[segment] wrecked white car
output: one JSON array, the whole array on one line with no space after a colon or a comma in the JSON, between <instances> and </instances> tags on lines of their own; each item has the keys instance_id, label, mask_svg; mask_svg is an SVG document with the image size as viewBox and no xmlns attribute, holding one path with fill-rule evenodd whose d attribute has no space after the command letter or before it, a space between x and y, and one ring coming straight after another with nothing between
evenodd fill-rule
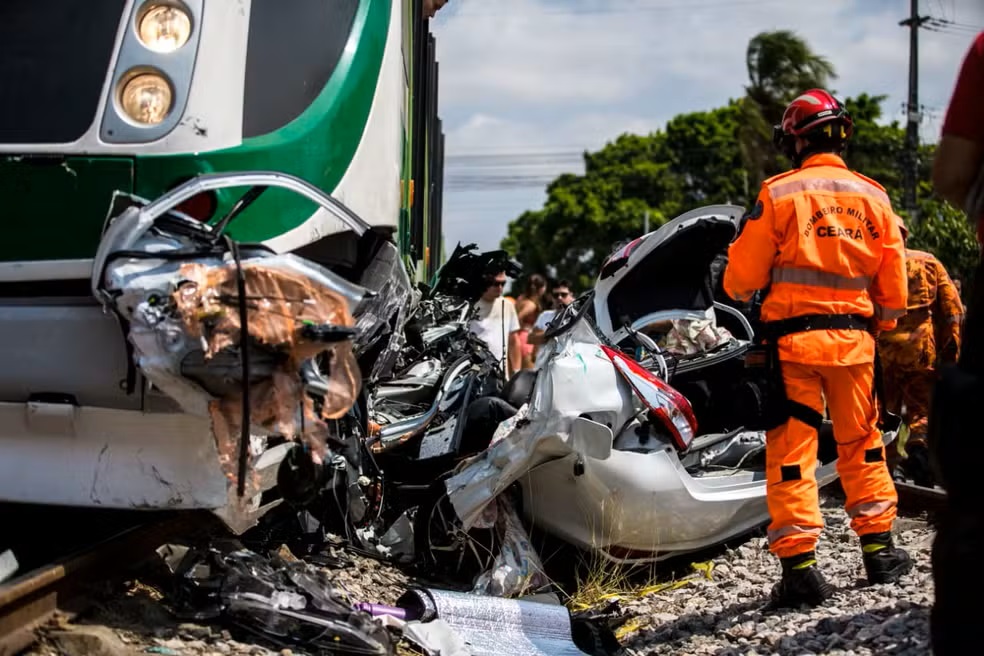
<instances>
[{"instance_id":1,"label":"wrecked white car","mask_svg":"<svg viewBox=\"0 0 984 656\"><path fill-rule=\"evenodd\" d=\"M764 433L743 428L756 406L749 401L759 380L744 359L755 341L749 321L734 309L714 302L710 279L711 262L734 238L743 207L713 205L686 213L616 252L606 263L594 289L557 315L549 328L532 389L515 416L506 421L490 448L458 469L445 483L450 504L465 530L488 528L497 506L491 502L510 488L518 488L520 510L529 523L567 542L620 562L652 561L725 542L767 522ZM829 421L822 429L816 476L821 487L836 479L836 450ZM886 443L894 439L898 423L884 434Z\"/></svg>"}]
</instances>

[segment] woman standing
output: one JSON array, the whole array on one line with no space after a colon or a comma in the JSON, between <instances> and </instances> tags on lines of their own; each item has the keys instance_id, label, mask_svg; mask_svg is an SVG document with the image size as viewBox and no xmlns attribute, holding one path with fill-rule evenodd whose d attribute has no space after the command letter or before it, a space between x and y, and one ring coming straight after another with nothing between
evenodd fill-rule
<instances>
[{"instance_id":1,"label":"woman standing","mask_svg":"<svg viewBox=\"0 0 984 656\"><path fill-rule=\"evenodd\" d=\"M528 279L525 290L516 300L516 310L520 324L519 338L522 349L522 367L526 369L533 368L533 345L528 343L528 336L543 308L544 298L546 290L546 280L541 274L532 274Z\"/></svg>"}]
</instances>

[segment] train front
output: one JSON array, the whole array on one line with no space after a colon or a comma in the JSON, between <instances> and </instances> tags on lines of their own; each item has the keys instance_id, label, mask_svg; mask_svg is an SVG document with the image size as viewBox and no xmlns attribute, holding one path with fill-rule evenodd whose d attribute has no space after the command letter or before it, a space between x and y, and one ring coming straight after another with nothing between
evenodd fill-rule
<instances>
[{"instance_id":1,"label":"train front","mask_svg":"<svg viewBox=\"0 0 984 656\"><path fill-rule=\"evenodd\" d=\"M391 27L389 0L319 0L231 2L208 0L15 0L0 7L0 195L6 220L0 258L0 501L114 508L213 509L236 529L248 525L266 502L260 495L232 504L235 492L223 472L209 417L192 415L135 370L126 328L93 297L90 286L94 257L105 232L112 193L125 192L151 200L200 173L264 169L290 173L330 195L361 187L352 170L371 133L400 150L399 106L382 118L386 125L368 130L385 53L403 64L386 40L362 38L366 33L400 33L399 23ZM337 218L306 198L289 200L283 189L272 189L229 227L235 239L270 245L278 254L311 244L313 238L346 231ZM177 208L187 216L206 223L224 215L242 190L221 189L197 195ZM262 442L253 448L259 491L274 487L276 466L287 446L267 448ZM398 223L400 154L389 166L393 189L388 193L348 194L350 201L394 204L383 223Z\"/></svg>"}]
</instances>

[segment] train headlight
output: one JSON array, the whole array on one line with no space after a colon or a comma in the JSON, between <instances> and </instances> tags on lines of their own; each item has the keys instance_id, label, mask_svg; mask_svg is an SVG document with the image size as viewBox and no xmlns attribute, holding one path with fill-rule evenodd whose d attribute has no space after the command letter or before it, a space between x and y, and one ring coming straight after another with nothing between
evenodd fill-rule
<instances>
[{"instance_id":1,"label":"train headlight","mask_svg":"<svg viewBox=\"0 0 984 656\"><path fill-rule=\"evenodd\" d=\"M150 3L140 14L137 30L141 42L150 50L161 53L170 53L182 47L188 40L191 34L192 25L190 15L180 7L170 4Z\"/></svg>"},{"instance_id":2,"label":"train headlight","mask_svg":"<svg viewBox=\"0 0 984 656\"><path fill-rule=\"evenodd\" d=\"M119 103L126 116L138 123L145 125L155 125L161 123L168 114L172 106L173 96L171 85L162 75L152 72L143 72L127 77L121 87L119 94Z\"/></svg>"}]
</instances>

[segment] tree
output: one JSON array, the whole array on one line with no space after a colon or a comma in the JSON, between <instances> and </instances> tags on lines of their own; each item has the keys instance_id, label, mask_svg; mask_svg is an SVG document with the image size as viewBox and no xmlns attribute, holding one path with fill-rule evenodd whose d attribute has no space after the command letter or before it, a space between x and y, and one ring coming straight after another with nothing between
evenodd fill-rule
<instances>
[{"instance_id":1,"label":"tree","mask_svg":"<svg viewBox=\"0 0 984 656\"><path fill-rule=\"evenodd\" d=\"M836 73L827 61L811 52L807 44L790 32L770 32L757 35L748 46L749 83L746 96L715 109L681 114L669 120L664 129L647 135L623 134L595 153L584 153L584 175L563 174L547 187L547 200L541 209L524 213L511 223L502 247L513 253L529 273L538 271L570 279L582 290L591 286L602 264L617 243L641 235L645 212L649 212L651 230L684 211L707 204L732 203L747 206L757 193L763 173L784 171L788 166L776 152L764 129L778 119L787 101L807 88L825 85ZM933 195L929 179L934 147L923 145L920 156L920 221L914 224L904 211L898 210L910 226L910 246L935 253L952 274L969 283L977 254L975 234L961 213ZM844 156L849 166L885 185L894 207L901 209L903 128L896 121L882 126L884 96L864 94L843 100L855 121L855 134Z\"/></svg>"},{"instance_id":2,"label":"tree","mask_svg":"<svg viewBox=\"0 0 984 656\"><path fill-rule=\"evenodd\" d=\"M920 220L910 227L908 247L933 253L945 267L951 277L961 278L964 296L969 298L974 280L974 273L979 257L979 252L974 228L963 212L933 195L930 183L923 181L920 185L921 199L918 204Z\"/></svg>"},{"instance_id":3,"label":"tree","mask_svg":"<svg viewBox=\"0 0 984 656\"><path fill-rule=\"evenodd\" d=\"M878 181L889 190L901 189L901 170L899 166L904 143L904 131L897 122L886 125L880 125L876 122L882 118L882 104L887 96L872 96L861 93L858 97L845 99L844 103L851 115L854 123L854 138L849 142L845 158L850 167Z\"/></svg>"},{"instance_id":4,"label":"tree","mask_svg":"<svg viewBox=\"0 0 984 656\"><path fill-rule=\"evenodd\" d=\"M679 115L668 122L665 129L646 136L624 134L595 153L584 153L585 175L561 175L547 187L547 201L540 210L526 212L511 223L502 247L514 255L529 273L539 271L572 280L581 290L591 286L602 264L618 242L642 234L645 213L649 212L650 229L654 229L669 219L696 206L725 202L746 204L748 191L739 148L735 138L740 107L733 101L728 106L708 111Z\"/></svg>"},{"instance_id":5,"label":"tree","mask_svg":"<svg viewBox=\"0 0 984 656\"><path fill-rule=\"evenodd\" d=\"M778 124L788 103L805 90L812 88L827 88L831 80L837 77L833 66L828 60L814 53L804 40L791 31L782 30L761 33L752 38L746 50L746 65L750 83L745 87L746 97L741 101L742 120L738 136L741 144L743 160L753 184L757 185L764 179L787 169L789 164L785 157L777 153L772 143L772 126Z\"/></svg>"},{"instance_id":6,"label":"tree","mask_svg":"<svg viewBox=\"0 0 984 656\"><path fill-rule=\"evenodd\" d=\"M814 53L802 38L787 30L760 33L750 40L746 53L746 65L750 82L746 89L746 94L757 106L765 120L770 124L778 123L788 102L804 90L815 87L826 88L831 80L837 77L833 66L828 60Z\"/></svg>"}]
</instances>

